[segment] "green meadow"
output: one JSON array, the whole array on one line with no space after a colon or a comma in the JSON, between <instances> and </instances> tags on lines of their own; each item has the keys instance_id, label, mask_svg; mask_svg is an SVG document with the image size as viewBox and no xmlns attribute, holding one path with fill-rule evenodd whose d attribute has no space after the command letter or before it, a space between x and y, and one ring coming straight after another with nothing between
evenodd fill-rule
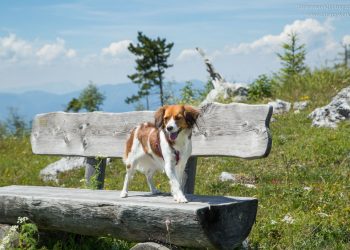
<instances>
[{"instance_id":1,"label":"green meadow","mask_svg":"<svg viewBox=\"0 0 350 250\"><path fill-rule=\"evenodd\" d=\"M311 120L306 117L315 108L327 104L340 89L350 84L349 71L335 70L317 70L301 79L296 79L295 87L275 91L275 96L291 101L309 99L311 103L307 109L296 114L292 111L281 115L274 115L275 121L270 124L273 141L271 153L266 159L249 160L221 157L199 158L198 162L195 194L210 195L247 196L258 198L259 204L256 222L249 236L249 247L253 249L350 249L350 121L344 121L335 129L311 127ZM49 164L59 159L58 157L32 155L29 136L19 137L9 136L0 140L0 186L13 185L48 185L64 187L85 188L84 177L84 169L67 172L59 176L59 183L44 183L39 177L39 171ZM39 240L37 248L44 249L129 249L134 244L115 239L102 237L98 238L66 234ZM106 172L105 188L109 190L120 190L124 179L125 169L120 159L113 159ZM148 191L145 176L136 173L129 190ZM242 183L223 182L219 180L220 173L224 171L239 175ZM158 187L165 192L169 192L168 180L164 174L159 173L154 179ZM254 102L268 102L267 98ZM244 184L252 184L256 187L248 187Z\"/></svg>"}]
</instances>

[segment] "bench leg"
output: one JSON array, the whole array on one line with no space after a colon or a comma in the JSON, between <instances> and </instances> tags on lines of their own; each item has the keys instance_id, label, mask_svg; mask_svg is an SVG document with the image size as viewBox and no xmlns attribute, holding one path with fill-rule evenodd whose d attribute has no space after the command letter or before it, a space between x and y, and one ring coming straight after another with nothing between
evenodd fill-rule
<instances>
[{"instance_id":1,"label":"bench leg","mask_svg":"<svg viewBox=\"0 0 350 250\"><path fill-rule=\"evenodd\" d=\"M103 189L104 185L105 174L106 162L106 158L102 159L98 159L90 157L88 157L86 161L87 164L85 170L85 177L87 186L91 186L91 177L93 177L96 173L95 181L96 179L96 186L91 188L102 189ZM96 172L97 169L97 174Z\"/></svg>"},{"instance_id":2,"label":"bench leg","mask_svg":"<svg viewBox=\"0 0 350 250\"><path fill-rule=\"evenodd\" d=\"M186 182L184 188L184 193L187 194L192 194L194 193L195 181L196 175L197 157L193 156L191 156L188 160L185 169L185 174L187 177Z\"/></svg>"}]
</instances>

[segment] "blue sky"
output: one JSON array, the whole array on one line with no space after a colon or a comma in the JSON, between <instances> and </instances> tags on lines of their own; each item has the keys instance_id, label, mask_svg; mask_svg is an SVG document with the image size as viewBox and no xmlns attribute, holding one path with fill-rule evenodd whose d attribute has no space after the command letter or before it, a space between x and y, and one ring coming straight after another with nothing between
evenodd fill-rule
<instances>
[{"instance_id":1,"label":"blue sky","mask_svg":"<svg viewBox=\"0 0 350 250\"><path fill-rule=\"evenodd\" d=\"M286 40L288 32L293 31L299 33L301 41L306 44L308 50L307 61L310 66L320 66L335 58L341 50L340 43L350 43L350 1L339 1L337 5L328 1L239 1L225 0L209 1L205 0L185 1L154 0L106 1L29 1L5 0L0 2L0 92L20 92L39 89L52 92L61 93L83 88L91 80L97 84L114 84L128 82L127 75L133 73L134 59L126 49L129 42L136 42L137 31L142 31L150 37L163 37L175 43L170 61L175 66L166 73L168 81L182 81L196 79L205 81L208 77L202 60L193 48L198 47L204 49L218 70L228 81L250 82L261 73L270 73L279 69L279 63L275 54L279 51L280 44Z\"/></svg>"}]
</instances>

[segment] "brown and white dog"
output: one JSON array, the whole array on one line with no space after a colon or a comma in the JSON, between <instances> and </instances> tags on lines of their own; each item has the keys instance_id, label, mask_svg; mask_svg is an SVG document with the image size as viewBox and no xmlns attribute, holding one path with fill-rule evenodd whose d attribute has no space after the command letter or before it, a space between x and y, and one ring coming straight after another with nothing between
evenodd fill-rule
<instances>
[{"instance_id":1,"label":"brown and white dog","mask_svg":"<svg viewBox=\"0 0 350 250\"><path fill-rule=\"evenodd\" d=\"M167 105L158 109L155 114L155 123L145 123L140 125L133 129L126 143L125 154L123 159L126 166L126 174L123 189L120 195L122 197L127 197L128 193L128 183L131 180L136 169L142 172L146 175L148 186L153 194L159 193L153 183L153 175L158 170L164 171L170 180L171 192L175 201L182 203L188 202L183 192L185 181L184 171L186 163L192 152L192 143L191 141L192 129L199 115L199 111L192 107L187 105Z\"/></svg>"}]
</instances>

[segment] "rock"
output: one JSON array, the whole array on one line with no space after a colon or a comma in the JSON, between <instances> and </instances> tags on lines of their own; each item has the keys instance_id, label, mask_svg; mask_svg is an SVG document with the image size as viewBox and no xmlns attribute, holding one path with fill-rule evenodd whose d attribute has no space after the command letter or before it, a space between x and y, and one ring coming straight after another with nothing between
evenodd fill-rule
<instances>
[{"instance_id":1,"label":"rock","mask_svg":"<svg viewBox=\"0 0 350 250\"><path fill-rule=\"evenodd\" d=\"M40 171L40 178L44 181L53 181L57 183L58 183L58 175L61 173L81 168L88 166L87 162L87 158L83 157L64 157L59 160L55 162L50 164ZM108 157L106 163L109 164L110 160Z\"/></svg>"},{"instance_id":2,"label":"rock","mask_svg":"<svg viewBox=\"0 0 350 250\"><path fill-rule=\"evenodd\" d=\"M267 104L271 105L273 108L273 113L276 114L281 114L285 112L289 112L289 111L291 108L291 103L278 99L274 100L276 101L272 101Z\"/></svg>"},{"instance_id":3,"label":"rock","mask_svg":"<svg viewBox=\"0 0 350 250\"><path fill-rule=\"evenodd\" d=\"M58 182L58 174L75 169L81 168L86 166L86 158L84 157L64 157L59 160L55 162L50 164L46 167L40 171L40 177L45 181L53 181Z\"/></svg>"},{"instance_id":4,"label":"rock","mask_svg":"<svg viewBox=\"0 0 350 250\"><path fill-rule=\"evenodd\" d=\"M17 248L19 244L19 234L17 231L17 227L19 226L12 226L5 224L0 224L0 249L17 249Z\"/></svg>"},{"instance_id":5,"label":"rock","mask_svg":"<svg viewBox=\"0 0 350 250\"><path fill-rule=\"evenodd\" d=\"M309 104L309 101L302 101L298 102L294 102L293 107L294 110L302 110L306 109Z\"/></svg>"},{"instance_id":6,"label":"rock","mask_svg":"<svg viewBox=\"0 0 350 250\"><path fill-rule=\"evenodd\" d=\"M169 250L171 249L163 245L157 243L151 242L146 242L144 243L139 243L130 249L133 250Z\"/></svg>"},{"instance_id":7,"label":"rock","mask_svg":"<svg viewBox=\"0 0 350 250\"><path fill-rule=\"evenodd\" d=\"M235 182L236 180L235 175L227 172L222 172L220 175L219 179L222 181L231 181Z\"/></svg>"},{"instance_id":8,"label":"rock","mask_svg":"<svg viewBox=\"0 0 350 250\"><path fill-rule=\"evenodd\" d=\"M255 184L254 186L255 182L256 182L255 177L248 176L244 174L234 174L227 172L222 172L219 177L220 181L225 182L223 181L228 181L232 182L236 184L240 184L245 186L249 188L256 188Z\"/></svg>"},{"instance_id":9,"label":"rock","mask_svg":"<svg viewBox=\"0 0 350 250\"><path fill-rule=\"evenodd\" d=\"M338 123L341 121L350 119L350 86L341 90L332 100L329 104L323 107L317 108L311 113L309 114L308 118L312 119L312 126L319 127L325 127L336 128Z\"/></svg>"},{"instance_id":10,"label":"rock","mask_svg":"<svg viewBox=\"0 0 350 250\"><path fill-rule=\"evenodd\" d=\"M6 224L0 224L0 241L7 235L9 231L11 226Z\"/></svg>"},{"instance_id":11,"label":"rock","mask_svg":"<svg viewBox=\"0 0 350 250\"><path fill-rule=\"evenodd\" d=\"M210 91L205 99L201 104L202 105L213 102L218 101L219 98L223 98L224 100L231 99L235 102L243 102L247 100L248 90L248 84L240 83L231 83L226 81L219 73L215 71L214 67L203 51L202 49L196 48L197 50L203 58L209 74L212 80L213 86L215 88Z\"/></svg>"}]
</instances>

